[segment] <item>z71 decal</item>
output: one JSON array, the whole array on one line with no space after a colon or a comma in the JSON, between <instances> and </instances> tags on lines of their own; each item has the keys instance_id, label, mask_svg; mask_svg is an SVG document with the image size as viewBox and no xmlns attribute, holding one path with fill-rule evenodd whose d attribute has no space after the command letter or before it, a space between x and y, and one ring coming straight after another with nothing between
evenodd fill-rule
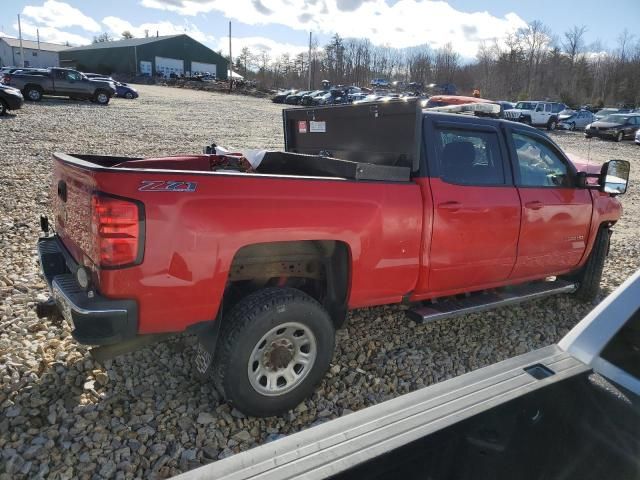
<instances>
[{"instance_id":1,"label":"z71 decal","mask_svg":"<svg viewBox=\"0 0 640 480\"><path fill-rule=\"evenodd\" d=\"M197 187L197 182L173 181L158 181L142 180L138 190L141 191L168 192L195 192Z\"/></svg>"}]
</instances>

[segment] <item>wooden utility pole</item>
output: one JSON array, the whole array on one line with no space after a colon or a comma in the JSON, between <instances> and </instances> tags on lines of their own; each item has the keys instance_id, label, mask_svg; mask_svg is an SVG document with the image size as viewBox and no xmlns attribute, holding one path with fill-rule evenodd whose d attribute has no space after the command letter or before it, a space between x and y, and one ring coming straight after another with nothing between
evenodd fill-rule
<instances>
[{"instance_id":1,"label":"wooden utility pole","mask_svg":"<svg viewBox=\"0 0 640 480\"><path fill-rule=\"evenodd\" d=\"M18 18L19 36L20 51L22 67L24 68L25 66L24 52L23 45L22 37L21 28L20 14L18 14Z\"/></svg>"},{"instance_id":2,"label":"wooden utility pole","mask_svg":"<svg viewBox=\"0 0 640 480\"><path fill-rule=\"evenodd\" d=\"M312 66L312 57L311 59L312 51L312 33L310 30L309 35L309 45L308 66L308 90L311 90L311 86L312 82L311 78Z\"/></svg>"},{"instance_id":3,"label":"wooden utility pole","mask_svg":"<svg viewBox=\"0 0 640 480\"><path fill-rule=\"evenodd\" d=\"M233 87L233 70L232 53L231 28L231 21L229 21L229 64L228 73L229 79L228 77L229 85L229 92L231 92Z\"/></svg>"}]
</instances>

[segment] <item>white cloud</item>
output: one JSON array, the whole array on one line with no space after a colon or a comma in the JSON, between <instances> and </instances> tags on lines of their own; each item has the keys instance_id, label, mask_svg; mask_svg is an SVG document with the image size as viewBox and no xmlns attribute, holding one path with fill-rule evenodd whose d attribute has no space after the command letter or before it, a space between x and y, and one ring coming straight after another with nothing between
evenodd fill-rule
<instances>
[{"instance_id":1,"label":"white cloud","mask_svg":"<svg viewBox=\"0 0 640 480\"><path fill-rule=\"evenodd\" d=\"M303 4L292 7L289 0L141 0L141 4L147 7L173 11L183 15L194 15L205 12L216 11L231 19L250 25L280 24L301 31L312 31L328 34L337 33L344 37L354 37L367 38L377 45L387 45L400 48L424 44L437 48L450 42L456 51L466 57L474 57L480 41L501 38L527 24L517 14L509 13L502 17L497 17L485 11L463 12L452 7L444 1L424 0L401 0L390 6L383 0L305 0Z\"/></svg>"},{"instance_id":2,"label":"white cloud","mask_svg":"<svg viewBox=\"0 0 640 480\"><path fill-rule=\"evenodd\" d=\"M107 16L101 22L107 27L114 38L119 39L122 33L127 30L132 33L135 37L144 37L147 30L150 36L155 36L157 31L160 36L165 35L186 34L203 43L210 43L214 41L214 37L203 32L196 26L189 22L184 22L184 24L175 24L168 21L164 21L152 23L144 23L136 26L125 20L114 16Z\"/></svg>"},{"instance_id":3,"label":"white cloud","mask_svg":"<svg viewBox=\"0 0 640 480\"><path fill-rule=\"evenodd\" d=\"M32 22L41 26L56 29L72 27L76 26L90 32L100 32L100 25L92 18L86 15L79 10L66 3L53 0L46 0L42 6L34 6L28 5L23 8L22 15Z\"/></svg>"},{"instance_id":4,"label":"white cloud","mask_svg":"<svg viewBox=\"0 0 640 480\"><path fill-rule=\"evenodd\" d=\"M35 39L39 32L40 41L62 44L68 43L73 46L85 45L91 43L91 39L83 36L63 31L56 28L43 26L37 26L27 21L23 20L21 23L23 37L30 37ZM18 31L17 21L13 26L16 31Z\"/></svg>"},{"instance_id":5,"label":"white cloud","mask_svg":"<svg viewBox=\"0 0 640 480\"><path fill-rule=\"evenodd\" d=\"M266 52L271 60L274 60L281 55L287 53L294 56L302 52L308 52L308 46L277 42L269 38L256 36L257 37L232 37L232 51L234 59L238 57L241 51L244 47L248 47L250 51L253 55L258 55L262 52ZM222 51L223 55L228 55L228 37L221 37L218 41L212 48L217 51Z\"/></svg>"}]
</instances>

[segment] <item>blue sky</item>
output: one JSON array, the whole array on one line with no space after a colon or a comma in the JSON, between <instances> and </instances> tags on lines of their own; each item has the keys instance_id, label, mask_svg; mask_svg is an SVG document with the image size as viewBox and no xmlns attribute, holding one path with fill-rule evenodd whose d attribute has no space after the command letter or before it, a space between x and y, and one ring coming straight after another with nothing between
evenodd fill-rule
<instances>
[{"instance_id":1,"label":"blue sky","mask_svg":"<svg viewBox=\"0 0 640 480\"><path fill-rule=\"evenodd\" d=\"M603 0L532 0L520 1L498 0L451 0L443 1L419 0L97 0L1 0L0 33L17 36L17 14L21 12L24 38L35 38L36 27L42 40L75 44L89 43L95 34L106 31L117 38L125 30L129 30L136 36L144 36L145 29L153 36L157 30L161 35L186 33L213 48L227 50L227 26L230 19L233 24L234 51L239 52L242 46L249 46L253 52L266 51L272 58L284 52L298 53L305 50L309 31L313 31L321 45L335 32L345 37L362 37L370 39L374 44L404 47L427 43L436 48L450 42L463 57L472 59L480 41L501 38L530 21L541 20L558 36L573 25L586 25L586 43L601 41L603 48L615 48L617 36L625 29L637 35L633 41L640 41L640 0L617 0L614 8L603 8Z\"/></svg>"}]
</instances>

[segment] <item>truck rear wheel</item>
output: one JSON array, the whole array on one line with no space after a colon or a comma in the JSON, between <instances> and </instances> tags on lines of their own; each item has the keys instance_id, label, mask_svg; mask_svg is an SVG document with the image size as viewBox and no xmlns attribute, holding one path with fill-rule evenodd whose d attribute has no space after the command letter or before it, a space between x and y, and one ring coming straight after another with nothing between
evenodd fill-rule
<instances>
[{"instance_id":1,"label":"truck rear wheel","mask_svg":"<svg viewBox=\"0 0 640 480\"><path fill-rule=\"evenodd\" d=\"M25 98L26 98L32 101L40 101L42 98L42 91L40 87L34 86L27 86L25 89L24 94Z\"/></svg>"},{"instance_id":2,"label":"truck rear wheel","mask_svg":"<svg viewBox=\"0 0 640 480\"><path fill-rule=\"evenodd\" d=\"M224 318L212 369L213 380L220 393L238 409L248 415L263 417L281 414L293 408L310 395L321 380L329 366L333 353L335 340L333 323L325 309L314 299L300 290L289 288L268 288L249 295L234 306L228 317Z\"/></svg>"},{"instance_id":3,"label":"truck rear wheel","mask_svg":"<svg viewBox=\"0 0 640 480\"><path fill-rule=\"evenodd\" d=\"M570 279L578 282L578 288L574 294L580 300L586 302L593 302L599 293L602 274L606 257L608 253L610 236L610 229L602 228L598 233L591 253L585 265L578 273L571 276Z\"/></svg>"}]
</instances>

